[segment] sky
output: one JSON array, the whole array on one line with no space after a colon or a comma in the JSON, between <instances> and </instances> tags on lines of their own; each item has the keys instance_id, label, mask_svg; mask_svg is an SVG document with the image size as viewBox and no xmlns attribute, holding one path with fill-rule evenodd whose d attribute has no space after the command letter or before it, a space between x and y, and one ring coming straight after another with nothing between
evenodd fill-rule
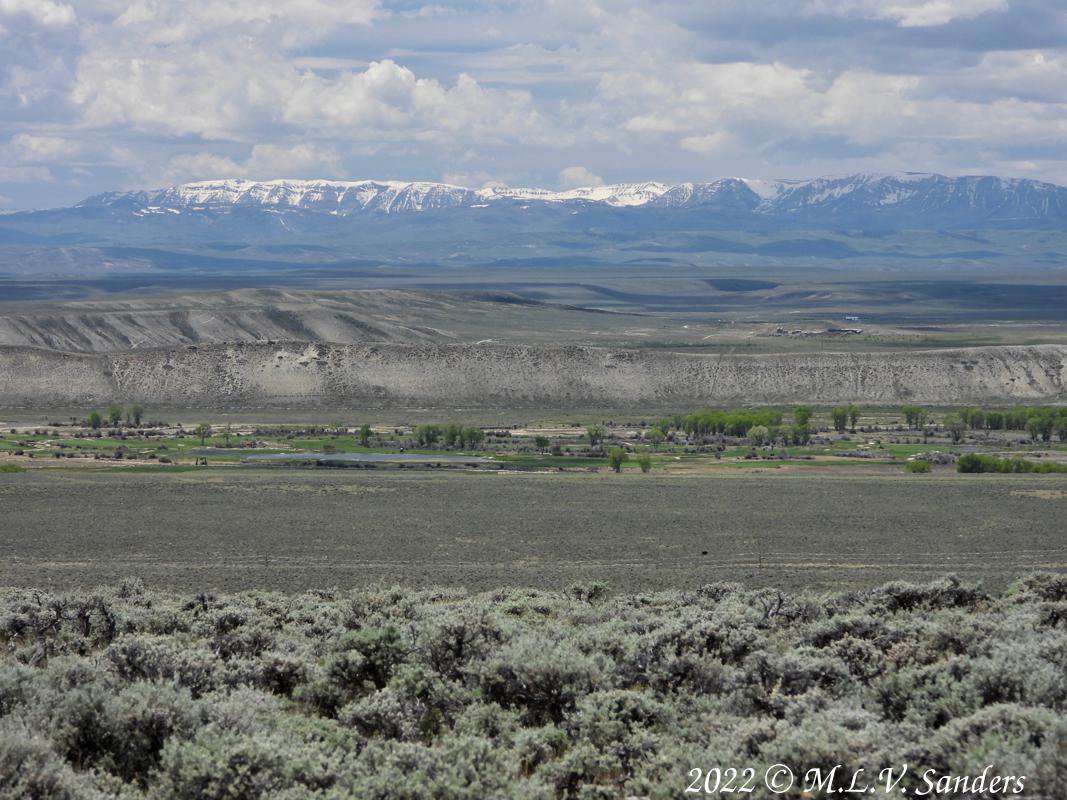
<instances>
[{"instance_id":1,"label":"sky","mask_svg":"<svg viewBox=\"0 0 1067 800\"><path fill-rule=\"evenodd\" d=\"M921 171L1017 176L1067 183L1067 3L1058 0L335 0L0 0L0 210L63 206L99 192L222 178L368 178L442 181L475 187L496 183L560 188L637 180L707 180L721 177L786 178L857 172Z\"/></svg>"}]
</instances>

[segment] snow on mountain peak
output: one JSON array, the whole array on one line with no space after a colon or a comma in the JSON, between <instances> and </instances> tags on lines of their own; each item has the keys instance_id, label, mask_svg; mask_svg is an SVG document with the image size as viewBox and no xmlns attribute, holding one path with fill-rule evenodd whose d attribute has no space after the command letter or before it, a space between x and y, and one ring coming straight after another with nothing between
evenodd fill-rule
<instances>
[{"instance_id":1,"label":"snow on mountain peak","mask_svg":"<svg viewBox=\"0 0 1067 800\"><path fill-rule=\"evenodd\" d=\"M902 172L894 173L865 173L800 180L725 178L707 182L684 182L673 184L649 181L555 190L494 186L478 189L425 181L363 180L268 180L229 179L192 182L156 190L106 194L90 198L80 205L130 207L136 213L192 208L220 210L242 207L323 212L338 216L369 212L388 214L465 207L483 208L498 203L594 205L618 208L703 208L712 213L751 214L798 219L843 219L866 210L896 209L920 218L932 210L948 213L1017 216L1058 214L1067 208L1067 189L1046 183L981 176L949 177L930 173Z\"/></svg>"}]
</instances>

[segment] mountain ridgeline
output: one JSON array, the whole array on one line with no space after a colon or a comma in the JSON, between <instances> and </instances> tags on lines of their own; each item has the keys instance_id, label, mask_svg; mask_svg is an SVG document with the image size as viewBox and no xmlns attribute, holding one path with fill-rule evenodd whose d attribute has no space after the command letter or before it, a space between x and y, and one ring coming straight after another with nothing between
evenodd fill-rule
<instances>
[{"instance_id":1,"label":"mountain ridgeline","mask_svg":"<svg viewBox=\"0 0 1067 800\"><path fill-rule=\"evenodd\" d=\"M559 191L493 186L477 190L432 182L291 180L264 181L228 180L191 183L155 190L102 194L88 199L75 208L126 213L135 217L226 214L238 209L257 209L268 213L309 212L343 218L355 215L388 215L463 210L472 215L500 209L518 217L533 207L579 213L611 210L701 212L713 227L717 222L788 225L816 228L844 226L895 228L1055 225L1067 222L1067 188L1043 182L982 176L952 177L921 173L902 173L886 175L863 174L807 180L769 181L729 178L702 183L630 183Z\"/></svg>"},{"instance_id":2,"label":"mountain ridgeline","mask_svg":"<svg viewBox=\"0 0 1067 800\"><path fill-rule=\"evenodd\" d=\"M297 285L307 285L309 264L378 286L414 285L411 270L456 266L523 270L526 276L561 268L576 277L593 267L616 271L634 265L768 267L849 262L866 267L914 270L980 264L1002 270L1067 264L1067 188L1044 182L983 176L950 177L919 172L776 181L728 178L701 183L630 183L555 191L497 186L474 189L433 182L298 180L220 180L93 196L72 207L0 215L0 275L34 278L97 275L122 282L127 275L174 275L177 289L190 288L190 276L232 274L242 279L205 289L280 284L252 280L252 274L290 270ZM400 270L403 281L384 281L381 268Z\"/></svg>"}]
</instances>

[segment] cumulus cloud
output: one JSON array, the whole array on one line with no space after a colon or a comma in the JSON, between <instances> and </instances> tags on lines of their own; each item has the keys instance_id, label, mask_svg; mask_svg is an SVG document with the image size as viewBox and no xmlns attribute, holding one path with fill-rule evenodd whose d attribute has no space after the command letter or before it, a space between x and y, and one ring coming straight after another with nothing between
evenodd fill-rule
<instances>
[{"instance_id":1,"label":"cumulus cloud","mask_svg":"<svg viewBox=\"0 0 1067 800\"><path fill-rule=\"evenodd\" d=\"M283 63L264 62L256 48L238 42L227 53L193 47L175 49L163 58L124 55L106 51L86 54L80 61L69 99L80 109L82 125L94 128L116 127L177 136L195 135L208 139L237 138L240 131L261 129L277 122L277 98L299 77Z\"/></svg>"},{"instance_id":2,"label":"cumulus cloud","mask_svg":"<svg viewBox=\"0 0 1067 800\"><path fill-rule=\"evenodd\" d=\"M290 56L287 51L315 42L348 26L367 26L381 13L376 0L192 0L179 4L157 0L134 0L97 32L75 65L75 79L69 95L85 125L96 128L119 127L180 137L195 136L210 140L247 140L299 130L340 134L339 128L352 138L368 137L381 130L406 131L416 138L440 131L465 130L468 134L507 133L534 121L523 93L485 89L467 75L460 75L453 87L421 77L390 59L370 62L364 69L346 67L346 60Z\"/></svg>"},{"instance_id":3,"label":"cumulus cloud","mask_svg":"<svg viewBox=\"0 0 1067 800\"><path fill-rule=\"evenodd\" d=\"M497 180L488 172L481 170L474 171L447 171L442 174L441 179L444 183L456 186L485 188L506 186L506 182Z\"/></svg>"},{"instance_id":4,"label":"cumulus cloud","mask_svg":"<svg viewBox=\"0 0 1067 800\"><path fill-rule=\"evenodd\" d=\"M724 131L718 131L714 133L703 135L689 136L682 138L680 143L682 148L698 154L707 155L718 151L728 144L731 138L730 134Z\"/></svg>"},{"instance_id":5,"label":"cumulus cloud","mask_svg":"<svg viewBox=\"0 0 1067 800\"><path fill-rule=\"evenodd\" d=\"M558 179L559 186L564 189L598 186L604 185L604 180L583 166L571 166L565 168L559 172Z\"/></svg>"},{"instance_id":6,"label":"cumulus cloud","mask_svg":"<svg viewBox=\"0 0 1067 800\"><path fill-rule=\"evenodd\" d=\"M83 145L78 141L64 137L48 135L36 135L21 133L12 138L9 149L17 160L28 162L43 162L47 163L71 158L83 151Z\"/></svg>"},{"instance_id":7,"label":"cumulus cloud","mask_svg":"<svg viewBox=\"0 0 1067 800\"><path fill-rule=\"evenodd\" d=\"M43 182L50 183L55 179L49 168L38 166L0 166L0 183L28 183Z\"/></svg>"},{"instance_id":8,"label":"cumulus cloud","mask_svg":"<svg viewBox=\"0 0 1067 800\"><path fill-rule=\"evenodd\" d=\"M808 6L808 12L853 15L894 21L902 27L919 27L940 26L959 19L971 19L988 12L1002 10L1008 6L1007 0L811 0Z\"/></svg>"},{"instance_id":9,"label":"cumulus cloud","mask_svg":"<svg viewBox=\"0 0 1067 800\"><path fill-rule=\"evenodd\" d=\"M30 206L126 184L230 175L260 177L311 175L452 178L469 186L500 179L523 184L594 185L601 177L573 165L593 164L607 181L699 178L728 173L770 177L862 170L1018 171L1045 177L1067 176L1067 159L1058 143L1067 132L1067 7L1044 0L787 0L765 4L731 0L703 4L677 0L472 0L468 2L345 0L0 0L0 181L18 186L3 192Z\"/></svg>"},{"instance_id":10,"label":"cumulus cloud","mask_svg":"<svg viewBox=\"0 0 1067 800\"><path fill-rule=\"evenodd\" d=\"M270 144L258 144L252 147L246 158L233 158L208 152L184 153L171 158L160 173L146 175L149 181L155 183L171 183L214 178L249 178L262 180L283 177L299 178L308 177L342 177L343 171L341 155L331 147L322 147L306 143L301 143L287 147Z\"/></svg>"},{"instance_id":11,"label":"cumulus cloud","mask_svg":"<svg viewBox=\"0 0 1067 800\"><path fill-rule=\"evenodd\" d=\"M141 178L153 186L199 180L220 179L246 177L246 167L233 158L208 152L197 153L183 153L173 157L159 170L147 170L142 173Z\"/></svg>"},{"instance_id":12,"label":"cumulus cloud","mask_svg":"<svg viewBox=\"0 0 1067 800\"><path fill-rule=\"evenodd\" d=\"M118 126L182 136L238 140L258 137L273 130L304 131L364 140L387 133L392 138L428 138L457 132L469 139L504 139L536 134L540 121L526 92L487 89L463 73L451 88L433 79L419 78L411 70L389 59L371 63L366 69L325 76L268 56L252 46L236 43L222 49L184 48L164 58L131 57L105 53L88 55L80 62L71 100L83 109L84 123L95 127Z\"/></svg>"},{"instance_id":13,"label":"cumulus cloud","mask_svg":"<svg viewBox=\"0 0 1067 800\"><path fill-rule=\"evenodd\" d=\"M814 76L807 70L776 63L766 64L739 62L715 64L686 63L671 81L632 81L636 76L626 73L608 77L602 81L602 89L608 98L625 102L639 98L645 110L625 121L625 129L636 132L670 132L685 131L719 119L734 120L778 116L787 108L801 114L810 109Z\"/></svg>"},{"instance_id":14,"label":"cumulus cloud","mask_svg":"<svg viewBox=\"0 0 1067 800\"><path fill-rule=\"evenodd\" d=\"M1002 56L955 71L951 76L883 73L860 69L846 70L829 79L813 71L781 64L736 63L683 65L670 80L620 73L601 81L603 97L628 114L622 128L650 143L666 135L676 136L680 149L711 155L732 139L745 142L753 149L781 148L784 141L793 143L789 155L795 160L797 143L826 137L877 153L897 148L908 142L922 142L936 149L939 137L958 143L969 140L977 143L998 139L1040 137L1067 130L1067 105L1054 96L1062 91L1067 74L1061 62L1018 55ZM1049 102L1019 96L1038 87ZM971 89L956 95L951 87L971 83Z\"/></svg>"},{"instance_id":15,"label":"cumulus cloud","mask_svg":"<svg viewBox=\"0 0 1067 800\"><path fill-rule=\"evenodd\" d=\"M207 39L217 40L236 35L274 42L288 49L317 41L340 26L368 24L379 15L379 0L184 0L178 3L167 0L129 0L113 23L113 31L121 40L134 34L141 43L156 45L186 44ZM1 0L15 3L20 0Z\"/></svg>"},{"instance_id":16,"label":"cumulus cloud","mask_svg":"<svg viewBox=\"0 0 1067 800\"><path fill-rule=\"evenodd\" d=\"M37 25L45 27L60 27L72 25L76 20L76 15L70 5L53 0L0 0L0 18L23 18Z\"/></svg>"},{"instance_id":17,"label":"cumulus cloud","mask_svg":"<svg viewBox=\"0 0 1067 800\"><path fill-rule=\"evenodd\" d=\"M282 120L294 126L324 126L349 130L358 138L360 126L376 131L407 131L420 138L437 132L461 133L470 138L510 138L537 130L539 119L526 92L487 90L466 74L461 74L453 87L446 87L434 79L419 78L409 69L391 60L371 63L363 72L348 72L332 80L307 73L300 76L282 107Z\"/></svg>"}]
</instances>

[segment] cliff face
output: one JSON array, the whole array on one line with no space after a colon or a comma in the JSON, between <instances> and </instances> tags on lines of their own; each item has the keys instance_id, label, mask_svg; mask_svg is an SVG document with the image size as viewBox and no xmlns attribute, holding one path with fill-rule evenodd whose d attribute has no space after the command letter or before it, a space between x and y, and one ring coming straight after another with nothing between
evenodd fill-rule
<instances>
[{"instance_id":1,"label":"cliff face","mask_svg":"<svg viewBox=\"0 0 1067 800\"><path fill-rule=\"evenodd\" d=\"M434 345L337 345L293 342L280 344L236 344L142 350L111 354L74 354L19 347L0 347L0 406L53 407L134 400L173 407L321 406L532 407L683 407L697 405L859 402L868 404L1067 403L1067 347L1055 345L975 348L863 354L841 353L720 356L578 347Z\"/></svg>"}]
</instances>

